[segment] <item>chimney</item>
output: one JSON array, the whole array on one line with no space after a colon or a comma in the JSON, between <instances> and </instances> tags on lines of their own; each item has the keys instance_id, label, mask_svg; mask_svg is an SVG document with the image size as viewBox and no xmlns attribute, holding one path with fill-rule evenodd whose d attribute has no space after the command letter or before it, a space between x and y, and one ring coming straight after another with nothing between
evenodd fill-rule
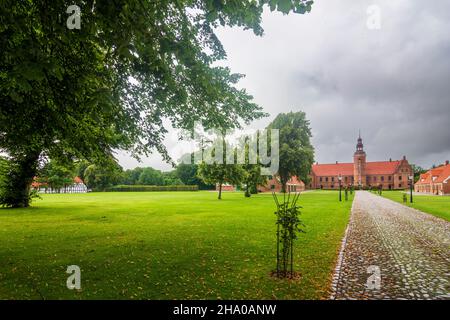
<instances>
[{"instance_id":1,"label":"chimney","mask_svg":"<svg viewBox=\"0 0 450 320\"><path fill-rule=\"evenodd\" d=\"M338 164L338 161L336 161L336 164Z\"/></svg>"},{"instance_id":2,"label":"chimney","mask_svg":"<svg viewBox=\"0 0 450 320\"><path fill-rule=\"evenodd\" d=\"M445 165L449 165L449 160L446 160L445 163Z\"/></svg>"},{"instance_id":3,"label":"chimney","mask_svg":"<svg viewBox=\"0 0 450 320\"><path fill-rule=\"evenodd\" d=\"M403 156L403 160L406 160L406 156Z\"/></svg>"},{"instance_id":4,"label":"chimney","mask_svg":"<svg viewBox=\"0 0 450 320\"><path fill-rule=\"evenodd\" d=\"M391 159L390 157L389 162L392 162L392 158Z\"/></svg>"}]
</instances>

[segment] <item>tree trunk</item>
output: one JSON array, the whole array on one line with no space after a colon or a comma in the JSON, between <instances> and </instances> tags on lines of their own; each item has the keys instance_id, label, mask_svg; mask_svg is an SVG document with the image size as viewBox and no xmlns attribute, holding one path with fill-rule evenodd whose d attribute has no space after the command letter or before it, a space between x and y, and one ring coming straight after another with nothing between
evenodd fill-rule
<instances>
[{"instance_id":1,"label":"tree trunk","mask_svg":"<svg viewBox=\"0 0 450 320\"><path fill-rule=\"evenodd\" d=\"M258 194L258 186L255 182L253 185L253 190L251 190L251 193L256 194Z\"/></svg>"},{"instance_id":2,"label":"tree trunk","mask_svg":"<svg viewBox=\"0 0 450 320\"><path fill-rule=\"evenodd\" d=\"M286 185L287 183L282 181L281 183L282 185L281 191L282 193L286 193Z\"/></svg>"},{"instance_id":3,"label":"tree trunk","mask_svg":"<svg viewBox=\"0 0 450 320\"><path fill-rule=\"evenodd\" d=\"M222 187L222 183L219 183L219 190L218 199L221 200Z\"/></svg>"},{"instance_id":4,"label":"tree trunk","mask_svg":"<svg viewBox=\"0 0 450 320\"><path fill-rule=\"evenodd\" d=\"M251 196L250 189L250 184L248 183L246 184L245 197L249 197Z\"/></svg>"},{"instance_id":5,"label":"tree trunk","mask_svg":"<svg viewBox=\"0 0 450 320\"><path fill-rule=\"evenodd\" d=\"M37 173L37 166L40 152L31 152L25 155L15 156L10 160L10 167L6 178L7 182L7 185L2 193L1 204L15 208L22 208L29 207L30 203L30 190L33 180Z\"/></svg>"}]
</instances>

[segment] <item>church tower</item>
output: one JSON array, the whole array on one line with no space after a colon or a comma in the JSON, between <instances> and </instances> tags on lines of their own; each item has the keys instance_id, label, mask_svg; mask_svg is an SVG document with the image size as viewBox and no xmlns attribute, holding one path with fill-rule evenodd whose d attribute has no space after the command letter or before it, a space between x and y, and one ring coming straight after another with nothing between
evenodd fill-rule
<instances>
[{"instance_id":1,"label":"church tower","mask_svg":"<svg viewBox=\"0 0 450 320\"><path fill-rule=\"evenodd\" d=\"M354 185L357 186L361 187L366 183L365 179L366 179L365 175L366 159L366 154L363 149L363 145L362 140L360 133L358 138L356 147L356 151L354 154Z\"/></svg>"}]
</instances>

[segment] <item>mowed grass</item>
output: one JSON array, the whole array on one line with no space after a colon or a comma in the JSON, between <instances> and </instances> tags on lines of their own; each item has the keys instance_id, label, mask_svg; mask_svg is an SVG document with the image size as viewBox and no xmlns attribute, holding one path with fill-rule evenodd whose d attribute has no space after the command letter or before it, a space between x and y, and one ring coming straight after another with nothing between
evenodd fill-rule
<instances>
[{"instance_id":1,"label":"mowed grass","mask_svg":"<svg viewBox=\"0 0 450 320\"><path fill-rule=\"evenodd\" d=\"M304 208L301 216L306 226L306 234L301 234L295 248L295 268L301 272L301 279L293 281L274 279L269 275L276 265L276 252L274 203L271 194L260 194L246 199L242 193L224 193L223 200L219 201L215 192L170 192L104 193L45 195L28 209L0 209L0 299L315 299L326 298L332 272L351 208L351 201L338 203L338 193L332 191L304 192L299 201ZM66 286L66 270L68 265L78 265L81 269L81 291L69 290Z\"/></svg>"},{"instance_id":2,"label":"mowed grass","mask_svg":"<svg viewBox=\"0 0 450 320\"><path fill-rule=\"evenodd\" d=\"M408 192L407 197L408 203L407 201L406 205L417 209L424 212L429 213L443 219L450 221L450 196L439 196L413 195L413 204L410 203L410 195ZM385 197L392 200L403 204L403 196L404 192L400 191L386 191L381 194Z\"/></svg>"}]
</instances>

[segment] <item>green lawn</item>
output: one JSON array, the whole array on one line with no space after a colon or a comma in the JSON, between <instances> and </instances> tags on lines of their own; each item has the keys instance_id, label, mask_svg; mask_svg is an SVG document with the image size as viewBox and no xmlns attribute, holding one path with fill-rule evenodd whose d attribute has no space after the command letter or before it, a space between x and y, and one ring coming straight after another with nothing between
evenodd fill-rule
<instances>
[{"instance_id":1,"label":"green lawn","mask_svg":"<svg viewBox=\"0 0 450 320\"><path fill-rule=\"evenodd\" d=\"M410 196L408 192L408 201L407 205L422 211L428 213L444 219L450 222L450 196L433 196L417 195L413 195L413 202L412 204L409 202ZM403 191L385 191L381 194L387 198L403 204Z\"/></svg>"},{"instance_id":2,"label":"green lawn","mask_svg":"<svg viewBox=\"0 0 450 320\"><path fill-rule=\"evenodd\" d=\"M43 200L38 200L29 209L0 209L0 299L114 299L317 299L326 297L331 274L349 216L351 201L338 203L336 191L314 191L301 195L302 217L306 225L306 234L301 234L296 247L296 264L302 275L301 279L293 281L272 279L269 274L275 268L275 220L273 199L269 193L246 198L240 193L224 193L220 202L214 192L172 192L98 193L63 195L43 195ZM82 288L80 292L66 289L66 267L73 264L81 267Z\"/></svg>"}]
</instances>

